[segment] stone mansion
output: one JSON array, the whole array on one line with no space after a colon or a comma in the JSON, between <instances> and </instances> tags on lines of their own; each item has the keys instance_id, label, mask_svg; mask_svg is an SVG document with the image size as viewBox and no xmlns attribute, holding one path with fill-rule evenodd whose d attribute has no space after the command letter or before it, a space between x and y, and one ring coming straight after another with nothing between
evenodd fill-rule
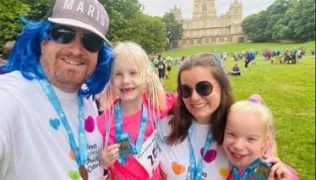
<instances>
[{"instance_id":1,"label":"stone mansion","mask_svg":"<svg viewBox=\"0 0 316 180\"><path fill-rule=\"evenodd\" d=\"M174 7L171 11L175 16L177 21L182 23L183 27L183 33L181 39L178 41L170 42L170 48L178 48L206 44L217 44L232 43L245 42L245 35L242 29L242 3L235 1L231 3L228 11L225 15L219 16L216 15L215 0L194 0L193 17L192 19L185 19L182 17L181 8Z\"/></svg>"}]
</instances>

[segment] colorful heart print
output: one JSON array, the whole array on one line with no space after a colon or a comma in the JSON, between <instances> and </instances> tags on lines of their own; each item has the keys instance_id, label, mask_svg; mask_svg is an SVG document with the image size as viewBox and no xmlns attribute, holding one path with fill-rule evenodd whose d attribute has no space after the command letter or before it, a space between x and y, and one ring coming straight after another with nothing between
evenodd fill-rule
<instances>
[{"instance_id":1,"label":"colorful heart print","mask_svg":"<svg viewBox=\"0 0 316 180\"><path fill-rule=\"evenodd\" d=\"M68 174L71 179L74 180L78 180L80 178L80 174L77 172L79 171L71 170Z\"/></svg>"},{"instance_id":2,"label":"colorful heart print","mask_svg":"<svg viewBox=\"0 0 316 180\"><path fill-rule=\"evenodd\" d=\"M230 169L226 168L221 168L219 169L219 173L223 178L227 178L230 172Z\"/></svg>"},{"instance_id":3,"label":"colorful heart print","mask_svg":"<svg viewBox=\"0 0 316 180\"><path fill-rule=\"evenodd\" d=\"M56 118L52 118L49 120L49 124L56 130L58 130L58 129L60 125L60 120Z\"/></svg>"},{"instance_id":4,"label":"colorful heart print","mask_svg":"<svg viewBox=\"0 0 316 180\"><path fill-rule=\"evenodd\" d=\"M85 121L85 130L90 133L92 133L94 131L95 127L95 123L92 117L90 116L88 116Z\"/></svg>"},{"instance_id":5,"label":"colorful heart print","mask_svg":"<svg viewBox=\"0 0 316 180\"><path fill-rule=\"evenodd\" d=\"M179 164L175 162L172 162L171 166L173 171L176 175L178 175L182 174L185 170L185 166Z\"/></svg>"},{"instance_id":6,"label":"colorful heart print","mask_svg":"<svg viewBox=\"0 0 316 180\"><path fill-rule=\"evenodd\" d=\"M69 154L70 158L74 161L76 161L75 156L72 150L70 148Z\"/></svg>"},{"instance_id":7,"label":"colorful heart print","mask_svg":"<svg viewBox=\"0 0 316 180\"><path fill-rule=\"evenodd\" d=\"M214 159L215 161L217 153L216 150L212 149L210 150L208 150L205 155L204 157L204 161L208 163L211 163ZM203 152L204 148L203 148L200 150L201 156L203 156Z\"/></svg>"}]
</instances>

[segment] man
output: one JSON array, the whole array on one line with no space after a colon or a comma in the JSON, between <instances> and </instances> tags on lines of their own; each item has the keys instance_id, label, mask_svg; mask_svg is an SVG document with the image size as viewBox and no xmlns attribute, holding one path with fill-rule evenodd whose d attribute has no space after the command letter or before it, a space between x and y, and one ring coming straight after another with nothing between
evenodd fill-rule
<instances>
[{"instance_id":1,"label":"man","mask_svg":"<svg viewBox=\"0 0 316 180\"><path fill-rule=\"evenodd\" d=\"M170 79L170 73L172 66L173 62L173 58L171 56L167 56L165 60L165 64L167 64L166 79Z\"/></svg>"},{"instance_id":2,"label":"man","mask_svg":"<svg viewBox=\"0 0 316 180\"><path fill-rule=\"evenodd\" d=\"M158 65L157 63L158 70L158 74L160 81L163 85L164 86L165 86L164 83L163 79L165 78L165 74L166 66L164 62L164 59L160 56L162 55L158 55Z\"/></svg>"},{"instance_id":3,"label":"man","mask_svg":"<svg viewBox=\"0 0 316 180\"><path fill-rule=\"evenodd\" d=\"M96 180L102 177L103 171L99 163L99 154L102 148L102 138L97 128L96 123L97 110L95 104L87 97L101 92L109 78L111 62L109 43L105 36L108 30L109 22L107 13L103 6L96 0L56 0L52 6L48 20L40 23L31 23L26 20L22 19L26 25L16 42L5 69L8 73L0 76L0 122L1 126L0 135L0 180L48 180L85 179Z\"/></svg>"},{"instance_id":4,"label":"man","mask_svg":"<svg viewBox=\"0 0 316 180\"><path fill-rule=\"evenodd\" d=\"M231 73L230 74L234 76L240 76L241 74L239 65L236 63L234 64L236 65L234 65Z\"/></svg>"}]
</instances>

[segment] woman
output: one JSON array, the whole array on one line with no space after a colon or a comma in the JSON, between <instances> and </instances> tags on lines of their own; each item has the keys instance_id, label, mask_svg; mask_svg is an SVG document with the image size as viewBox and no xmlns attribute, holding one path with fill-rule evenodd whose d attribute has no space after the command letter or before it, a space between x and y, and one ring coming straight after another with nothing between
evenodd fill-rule
<instances>
[{"instance_id":1,"label":"woman","mask_svg":"<svg viewBox=\"0 0 316 180\"><path fill-rule=\"evenodd\" d=\"M194 180L226 179L229 173L230 167L229 161L225 155L221 145L223 141L223 134L226 122L227 111L233 102L230 84L223 68L216 59L215 55L207 53L202 53L186 58L181 65L178 75L178 101L174 116L167 120L160 121L162 132L163 140L160 145L161 149L161 157L162 169L166 179L179 180L189 179Z\"/></svg>"}]
</instances>

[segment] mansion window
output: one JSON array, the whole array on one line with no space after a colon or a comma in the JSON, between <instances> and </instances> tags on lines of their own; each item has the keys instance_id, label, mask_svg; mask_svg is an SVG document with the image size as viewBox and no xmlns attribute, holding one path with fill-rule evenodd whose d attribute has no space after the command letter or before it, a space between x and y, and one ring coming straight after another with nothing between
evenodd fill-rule
<instances>
[{"instance_id":1,"label":"mansion window","mask_svg":"<svg viewBox=\"0 0 316 180\"><path fill-rule=\"evenodd\" d=\"M202 39L198 39L197 42L197 44L202 44Z\"/></svg>"},{"instance_id":2,"label":"mansion window","mask_svg":"<svg viewBox=\"0 0 316 180\"><path fill-rule=\"evenodd\" d=\"M205 38L204 41L205 43L209 43L209 38Z\"/></svg>"},{"instance_id":3,"label":"mansion window","mask_svg":"<svg viewBox=\"0 0 316 180\"><path fill-rule=\"evenodd\" d=\"M224 42L224 37L220 37L219 40L219 42Z\"/></svg>"},{"instance_id":4,"label":"mansion window","mask_svg":"<svg viewBox=\"0 0 316 180\"><path fill-rule=\"evenodd\" d=\"M216 37L212 37L212 42L216 42Z\"/></svg>"},{"instance_id":5,"label":"mansion window","mask_svg":"<svg viewBox=\"0 0 316 180\"><path fill-rule=\"evenodd\" d=\"M202 11L207 11L207 6L205 1L202 6Z\"/></svg>"},{"instance_id":6,"label":"mansion window","mask_svg":"<svg viewBox=\"0 0 316 180\"><path fill-rule=\"evenodd\" d=\"M190 39L190 44L194 44L194 39Z\"/></svg>"},{"instance_id":7,"label":"mansion window","mask_svg":"<svg viewBox=\"0 0 316 180\"><path fill-rule=\"evenodd\" d=\"M185 45L186 45L186 40L182 40L182 44Z\"/></svg>"}]
</instances>

